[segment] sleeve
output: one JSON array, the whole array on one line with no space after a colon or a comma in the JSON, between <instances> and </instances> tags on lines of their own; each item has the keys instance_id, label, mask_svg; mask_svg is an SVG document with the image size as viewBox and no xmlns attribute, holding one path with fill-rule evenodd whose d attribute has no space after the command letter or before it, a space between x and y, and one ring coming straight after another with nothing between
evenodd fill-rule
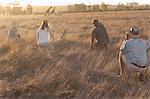
<instances>
[{"instance_id":1,"label":"sleeve","mask_svg":"<svg viewBox=\"0 0 150 99\"><path fill-rule=\"evenodd\" d=\"M39 33L40 29L39 27L36 32Z\"/></svg>"}]
</instances>

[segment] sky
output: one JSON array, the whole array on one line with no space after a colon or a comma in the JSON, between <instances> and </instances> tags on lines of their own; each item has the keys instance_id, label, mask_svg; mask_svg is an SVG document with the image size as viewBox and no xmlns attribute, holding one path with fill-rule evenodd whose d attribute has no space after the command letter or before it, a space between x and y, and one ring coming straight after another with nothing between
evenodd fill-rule
<instances>
[{"instance_id":1,"label":"sky","mask_svg":"<svg viewBox=\"0 0 150 99\"><path fill-rule=\"evenodd\" d=\"M141 4L150 4L150 0L0 0L0 4L3 5L5 5L9 3L14 1L18 1L23 5L31 4L32 5L43 5L41 6L46 5L44 6L49 5L65 5L78 3L93 4L99 4L103 2L107 4L116 4L121 3L125 4L129 2L137 2Z\"/></svg>"}]
</instances>

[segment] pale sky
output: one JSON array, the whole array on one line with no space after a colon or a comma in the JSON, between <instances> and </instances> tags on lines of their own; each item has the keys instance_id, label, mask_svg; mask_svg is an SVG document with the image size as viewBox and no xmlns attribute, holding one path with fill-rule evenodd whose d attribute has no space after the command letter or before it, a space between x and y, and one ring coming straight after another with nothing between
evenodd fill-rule
<instances>
[{"instance_id":1,"label":"pale sky","mask_svg":"<svg viewBox=\"0 0 150 99\"><path fill-rule=\"evenodd\" d=\"M103 2L109 4L113 4L124 3L125 4L129 2L137 2L141 4L150 4L150 0L0 0L0 4L3 5L5 5L13 1L18 1L23 5L31 4L32 5L65 5L77 3L80 3L91 4L89 3L94 4L99 4Z\"/></svg>"}]
</instances>

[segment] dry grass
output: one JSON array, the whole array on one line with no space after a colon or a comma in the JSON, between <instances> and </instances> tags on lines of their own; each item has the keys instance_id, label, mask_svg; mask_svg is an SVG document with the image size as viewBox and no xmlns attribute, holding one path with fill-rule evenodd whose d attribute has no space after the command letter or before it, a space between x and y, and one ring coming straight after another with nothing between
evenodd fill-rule
<instances>
[{"instance_id":1,"label":"dry grass","mask_svg":"<svg viewBox=\"0 0 150 99\"><path fill-rule=\"evenodd\" d=\"M38 48L33 44L35 36L36 31L44 17L40 16L0 16L1 23L0 24L0 39L3 43L11 20L16 20L20 34L24 40L19 43L10 42L3 45L5 51L0 57L0 94L2 99L40 99L58 99L62 98L73 99L90 99L113 98L140 98L146 99L150 98L149 77L147 82L140 82L132 79L128 80L121 80L116 76L119 72L119 68L117 60L118 56L118 50L121 43L124 37L124 31L128 29L131 25L137 25L144 28L145 37L148 37L150 30L150 20L149 11L139 11L135 12L115 12L93 13L87 13L65 14L62 16L52 16L46 17L51 25L51 29L55 36L57 40L54 45L56 50L60 53L57 56L51 53L49 53L48 49L42 49ZM91 52L89 47L90 39L90 34L93 28L92 22L96 17L103 22L107 29L109 34L112 41L112 45L108 50L102 51L98 53ZM65 40L59 41L61 34L65 29L69 32ZM87 27L85 31L84 30L85 27Z\"/></svg>"}]
</instances>

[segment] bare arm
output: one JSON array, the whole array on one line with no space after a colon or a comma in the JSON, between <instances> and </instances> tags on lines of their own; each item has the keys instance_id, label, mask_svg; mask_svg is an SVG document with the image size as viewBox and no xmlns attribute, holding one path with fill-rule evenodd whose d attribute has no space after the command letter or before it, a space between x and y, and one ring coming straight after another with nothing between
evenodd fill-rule
<instances>
[{"instance_id":1,"label":"bare arm","mask_svg":"<svg viewBox=\"0 0 150 99\"><path fill-rule=\"evenodd\" d=\"M128 49L128 44L129 46L128 41L123 41L120 48L120 52L123 54L125 54L126 53Z\"/></svg>"}]
</instances>

